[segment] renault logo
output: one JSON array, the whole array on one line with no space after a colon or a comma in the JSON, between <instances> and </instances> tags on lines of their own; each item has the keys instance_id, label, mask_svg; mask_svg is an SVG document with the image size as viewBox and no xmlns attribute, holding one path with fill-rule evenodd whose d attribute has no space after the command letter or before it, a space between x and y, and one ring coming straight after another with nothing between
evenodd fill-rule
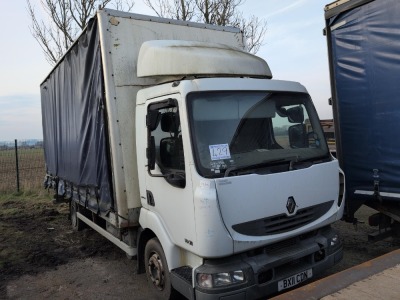
<instances>
[{"instance_id":1,"label":"renault logo","mask_svg":"<svg viewBox=\"0 0 400 300\"><path fill-rule=\"evenodd\" d=\"M295 211L296 206L297 206L295 201L293 197L291 196L290 196L287 201L286 207L290 215L291 214Z\"/></svg>"}]
</instances>

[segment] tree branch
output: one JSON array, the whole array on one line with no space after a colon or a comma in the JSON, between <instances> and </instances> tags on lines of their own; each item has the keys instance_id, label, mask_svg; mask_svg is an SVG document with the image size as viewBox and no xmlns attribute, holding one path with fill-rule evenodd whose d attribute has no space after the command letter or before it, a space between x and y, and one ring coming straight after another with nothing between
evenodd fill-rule
<instances>
[{"instance_id":1,"label":"tree branch","mask_svg":"<svg viewBox=\"0 0 400 300\"><path fill-rule=\"evenodd\" d=\"M47 17L45 20L39 18L30 0L26 0L28 14L31 20L31 24L30 28L32 36L36 39L43 51L46 59L52 65L56 63L69 48L75 40L80 32L86 27L88 21L95 13L98 7L103 8L109 4L118 9L123 9L130 11L134 4L133 0L41 0L40 3Z\"/></svg>"}]
</instances>

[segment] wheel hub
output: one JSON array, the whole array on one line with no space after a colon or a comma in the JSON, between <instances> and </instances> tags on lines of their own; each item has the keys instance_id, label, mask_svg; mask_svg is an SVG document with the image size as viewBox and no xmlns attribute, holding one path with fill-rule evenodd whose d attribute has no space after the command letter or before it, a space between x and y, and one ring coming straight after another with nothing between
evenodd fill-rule
<instances>
[{"instance_id":1,"label":"wheel hub","mask_svg":"<svg viewBox=\"0 0 400 300\"><path fill-rule=\"evenodd\" d=\"M154 285L160 290L164 289L164 271L162 263L160 256L156 253L153 253L149 259L148 264L148 266L150 277Z\"/></svg>"}]
</instances>

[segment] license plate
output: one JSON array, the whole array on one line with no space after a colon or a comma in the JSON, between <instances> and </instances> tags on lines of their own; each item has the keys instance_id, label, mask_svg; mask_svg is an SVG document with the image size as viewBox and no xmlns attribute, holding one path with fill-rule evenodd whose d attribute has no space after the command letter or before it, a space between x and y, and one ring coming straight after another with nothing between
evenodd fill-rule
<instances>
[{"instance_id":1,"label":"license plate","mask_svg":"<svg viewBox=\"0 0 400 300\"><path fill-rule=\"evenodd\" d=\"M278 291L283 291L281 290L287 289L296 285L312 277L312 269L308 269L308 270L303 271L296 274L292 276L282 280L278 282Z\"/></svg>"}]
</instances>

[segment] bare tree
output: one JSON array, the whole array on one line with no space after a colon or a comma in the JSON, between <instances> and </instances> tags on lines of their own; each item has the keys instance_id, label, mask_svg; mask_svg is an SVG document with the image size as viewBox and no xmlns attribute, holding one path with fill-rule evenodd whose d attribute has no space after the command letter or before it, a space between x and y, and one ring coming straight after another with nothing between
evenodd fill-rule
<instances>
[{"instance_id":1,"label":"bare tree","mask_svg":"<svg viewBox=\"0 0 400 300\"><path fill-rule=\"evenodd\" d=\"M145 4L153 10L158 16L190 21L191 20L217 25L226 26L232 26L240 28L243 32L246 40L248 52L257 53L263 42L267 27L266 21L253 16L249 18L245 18L242 13L237 8L244 3L244 0L143 0Z\"/></svg>"},{"instance_id":2,"label":"bare tree","mask_svg":"<svg viewBox=\"0 0 400 300\"><path fill-rule=\"evenodd\" d=\"M253 15L248 19L244 18L239 12L235 17L235 21L232 21L232 26L240 28L243 32L246 40L247 46L247 50L252 53L257 53L263 44L264 37L267 29L267 24L265 20L261 20L257 17Z\"/></svg>"},{"instance_id":3,"label":"bare tree","mask_svg":"<svg viewBox=\"0 0 400 300\"><path fill-rule=\"evenodd\" d=\"M195 15L195 11L196 7L195 4L195 0L172 0L174 1L166 0L143 0L144 3L149 7L160 17L170 18L180 20L185 20L190 21Z\"/></svg>"},{"instance_id":4,"label":"bare tree","mask_svg":"<svg viewBox=\"0 0 400 300\"><path fill-rule=\"evenodd\" d=\"M75 40L80 32L86 27L88 21L94 14L97 8L103 8L109 5L116 9L122 9L130 11L134 4L133 0L39 0L44 12L44 19L39 15L35 9L30 0L27 0L27 9L32 22L30 28L33 36L38 42L42 49L48 62L53 65L58 61Z\"/></svg>"}]
</instances>

